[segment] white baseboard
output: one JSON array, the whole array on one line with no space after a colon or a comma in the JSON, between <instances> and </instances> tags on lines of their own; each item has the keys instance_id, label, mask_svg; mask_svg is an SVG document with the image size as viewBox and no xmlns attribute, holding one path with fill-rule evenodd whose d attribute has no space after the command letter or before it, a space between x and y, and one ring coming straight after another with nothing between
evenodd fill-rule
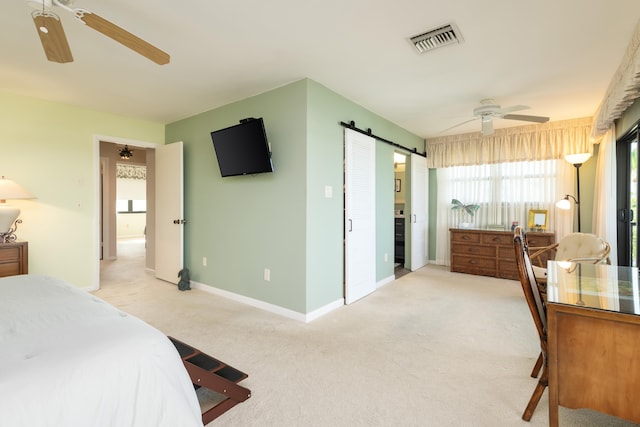
<instances>
[{"instance_id":1,"label":"white baseboard","mask_svg":"<svg viewBox=\"0 0 640 427\"><path fill-rule=\"evenodd\" d=\"M394 281L395 279L395 274L381 280L376 283L376 288L378 289Z\"/></svg>"},{"instance_id":2,"label":"white baseboard","mask_svg":"<svg viewBox=\"0 0 640 427\"><path fill-rule=\"evenodd\" d=\"M275 305L241 295L198 282L191 280L191 288L200 290L254 307L295 320L306 323L310 322L344 305L344 299L339 299L311 312L306 314L298 312Z\"/></svg>"}]
</instances>

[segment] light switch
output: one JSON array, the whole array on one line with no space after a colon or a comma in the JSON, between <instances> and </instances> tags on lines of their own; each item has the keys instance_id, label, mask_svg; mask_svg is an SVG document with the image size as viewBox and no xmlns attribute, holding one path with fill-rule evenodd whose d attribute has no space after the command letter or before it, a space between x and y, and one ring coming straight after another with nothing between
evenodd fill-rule
<instances>
[{"instance_id":1,"label":"light switch","mask_svg":"<svg viewBox=\"0 0 640 427\"><path fill-rule=\"evenodd\" d=\"M328 185L326 186L325 187L325 198L332 198L333 193L332 188L332 186Z\"/></svg>"}]
</instances>

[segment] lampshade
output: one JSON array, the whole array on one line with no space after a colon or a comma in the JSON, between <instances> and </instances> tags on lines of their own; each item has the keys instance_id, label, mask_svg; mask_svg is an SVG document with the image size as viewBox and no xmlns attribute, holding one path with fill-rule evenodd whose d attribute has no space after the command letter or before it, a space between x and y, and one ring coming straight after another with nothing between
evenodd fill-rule
<instances>
[{"instance_id":1,"label":"lampshade","mask_svg":"<svg viewBox=\"0 0 640 427\"><path fill-rule=\"evenodd\" d=\"M7 199L30 199L35 197L21 186L13 181L2 176L0 179L0 234L7 233L16 220L20 213L20 209L9 205L6 202Z\"/></svg>"},{"instance_id":2,"label":"lampshade","mask_svg":"<svg viewBox=\"0 0 640 427\"><path fill-rule=\"evenodd\" d=\"M556 207L563 210L568 210L571 208L571 204L568 198L566 197L560 200L556 203Z\"/></svg>"},{"instance_id":3,"label":"lampshade","mask_svg":"<svg viewBox=\"0 0 640 427\"><path fill-rule=\"evenodd\" d=\"M578 153L576 154L568 154L564 156L565 160L574 165L581 164L585 162L591 157L591 153Z\"/></svg>"}]
</instances>

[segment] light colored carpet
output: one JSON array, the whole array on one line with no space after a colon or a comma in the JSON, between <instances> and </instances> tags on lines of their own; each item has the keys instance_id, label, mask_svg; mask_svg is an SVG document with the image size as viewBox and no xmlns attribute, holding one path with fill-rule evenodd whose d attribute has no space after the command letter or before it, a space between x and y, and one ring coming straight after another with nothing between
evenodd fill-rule
<instances>
[{"instance_id":1,"label":"light colored carpet","mask_svg":"<svg viewBox=\"0 0 640 427\"><path fill-rule=\"evenodd\" d=\"M305 324L197 290L179 292L176 286L155 279L148 273L134 273L131 279L123 279L122 269L135 269L138 260L124 258L107 266L120 272L112 276L104 269L101 289L95 294L116 306L139 317L166 333L193 345L249 374L240 384L252 390L252 397L224 414L209 425L225 426L548 426L547 392L543 396L529 424L520 419L537 381L529 376L539 351L536 333L518 282L453 273L442 267L429 266L404 276L354 304L342 307L309 324ZM594 426L627 427L635 424L589 411L560 408L560 426Z\"/></svg>"}]
</instances>

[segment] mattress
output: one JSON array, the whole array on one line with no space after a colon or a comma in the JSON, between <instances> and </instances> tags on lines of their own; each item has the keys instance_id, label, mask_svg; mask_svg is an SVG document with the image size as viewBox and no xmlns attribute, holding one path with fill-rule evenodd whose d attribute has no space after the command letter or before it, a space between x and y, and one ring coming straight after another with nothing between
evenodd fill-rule
<instances>
[{"instance_id":1,"label":"mattress","mask_svg":"<svg viewBox=\"0 0 640 427\"><path fill-rule=\"evenodd\" d=\"M202 426L201 412L194 388L175 347L163 333L137 318L119 310L100 299L55 278L45 276L22 275L0 278L0 418L5 426L74 426L151 426L155 427Z\"/></svg>"}]
</instances>

